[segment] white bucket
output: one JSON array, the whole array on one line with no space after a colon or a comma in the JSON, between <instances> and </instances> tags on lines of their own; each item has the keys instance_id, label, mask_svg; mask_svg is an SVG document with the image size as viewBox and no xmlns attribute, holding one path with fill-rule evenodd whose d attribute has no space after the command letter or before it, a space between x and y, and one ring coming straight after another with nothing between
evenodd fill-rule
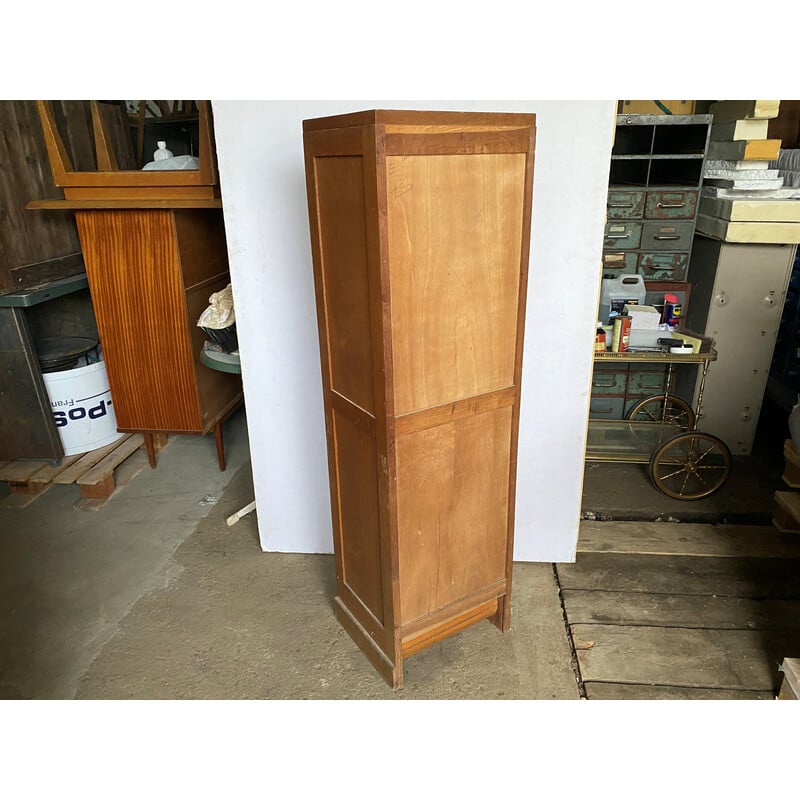
<instances>
[{"instance_id":1,"label":"white bucket","mask_svg":"<svg viewBox=\"0 0 800 800\"><path fill-rule=\"evenodd\" d=\"M42 377L51 403L53 416L66 456L81 454L110 444L126 435L118 432L105 366L102 360L89 365L56 372L44 373Z\"/></svg>"}]
</instances>

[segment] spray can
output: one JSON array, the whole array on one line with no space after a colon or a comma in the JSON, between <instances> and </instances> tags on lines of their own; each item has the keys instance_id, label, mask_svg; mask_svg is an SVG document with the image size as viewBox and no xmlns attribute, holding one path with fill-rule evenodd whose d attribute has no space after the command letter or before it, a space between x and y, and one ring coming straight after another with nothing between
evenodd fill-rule
<instances>
[{"instance_id":1,"label":"spray can","mask_svg":"<svg viewBox=\"0 0 800 800\"><path fill-rule=\"evenodd\" d=\"M628 351L631 322L631 317L626 315L619 315L614 318L612 340L612 352L623 353Z\"/></svg>"},{"instance_id":2,"label":"spray can","mask_svg":"<svg viewBox=\"0 0 800 800\"><path fill-rule=\"evenodd\" d=\"M661 322L667 324L674 329L677 329L681 321L682 307L677 296L673 294L665 294L664 299L664 308L662 313Z\"/></svg>"}]
</instances>

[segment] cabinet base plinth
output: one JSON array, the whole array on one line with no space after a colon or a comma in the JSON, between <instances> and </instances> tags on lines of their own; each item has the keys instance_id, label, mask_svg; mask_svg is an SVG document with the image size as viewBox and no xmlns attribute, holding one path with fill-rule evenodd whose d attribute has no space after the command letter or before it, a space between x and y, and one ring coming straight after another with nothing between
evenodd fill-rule
<instances>
[{"instance_id":1,"label":"cabinet base plinth","mask_svg":"<svg viewBox=\"0 0 800 800\"><path fill-rule=\"evenodd\" d=\"M402 653L404 657L414 654L444 639L461 631L475 623L492 616L497 613L499 604L498 598L494 598L445 621L436 625L410 635L402 641Z\"/></svg>"},{"instance_id":2,"label":"cabinet base plinth","mask_svg":"<svg viewBox=\"0 0 800 800\"><path fill-rule=\"evenodd\" d=\"M397 659L397 663L393 664L389 658L378 646L361 625L354 617L341 600L337 596L334 603L334 610L337 619L359 648L366 656L378 672L393 689L401 689L403 685L402 657Z\"/></svg>"},{"instance_id":3,"label":"cabinet base plinth","mask_svg":"<svg viewBox=\"0 0 800 800\"><path fill-rule=\"evenodd\" d=\"M335 597L334 608L336 618L358 647L367 657L376 670L393 689L403 689L403 660L483 620L488 620L502 631L507 631L510 625L510 604L507 594L480 603L453 616L422 629L414 630L398 641L395 664L359 622L339 597Z\"/></svg>"}]
</instances>

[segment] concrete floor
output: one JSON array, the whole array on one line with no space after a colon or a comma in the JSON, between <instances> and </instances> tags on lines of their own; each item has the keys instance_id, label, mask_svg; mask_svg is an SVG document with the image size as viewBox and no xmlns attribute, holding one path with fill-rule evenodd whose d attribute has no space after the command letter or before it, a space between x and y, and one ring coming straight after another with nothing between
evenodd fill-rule
<instances>
[{"instance_id":1,"label":"concrete floor","mask_svg":"<svg viewBox=\"0 0 800 800\"><path fill-rule=\"evenodd\" d=\"M55 486L26 509L0 513L0 699L28 698L391 699L578 699L579 692L553 568L550 564L515 564L512 630L504 635L488 623L481 623L407 660L404 690L395 693L385 684L333 617L334 565L331 555L264 554L258 545L255 518L251 514L229 529L224 519L253 498L245 419L242 411L225 425L228 471L218 472L211 438L176 437L160 457L157 470L146 469L98 512L81 512L71 507L79 495L75 486Z\"/></svg>"},{"instance_id":2,"label":"concrete floor","mask_svg":"<svg viewBox=\"0 0 800 800\"><path fill-rule=\"evenodd\" d=\"M176 436L160 456L157 470L145 469L98 512L76 511L77 487L56 485L22 511L0 511L0 699L28 698L479 699L578 699L579 689L553 565L515 563L512 628L505 636L486 621L406 660L404 691L391 691L333 617L334 567L332 555L264 554L258 545L255 514L228 528L224 519L253 499L245 414L241 411L226 423L227 472L219 473L211 437ZM584 517L610 520L641 519L717 521L733 512L768 520L782 467L782 427L774 435L761 437L760 454L734 470L723 493L696 504L670 500L651 487L644 467L637 465L587 465L584 487Z\"/></svg>"}]
</instances>

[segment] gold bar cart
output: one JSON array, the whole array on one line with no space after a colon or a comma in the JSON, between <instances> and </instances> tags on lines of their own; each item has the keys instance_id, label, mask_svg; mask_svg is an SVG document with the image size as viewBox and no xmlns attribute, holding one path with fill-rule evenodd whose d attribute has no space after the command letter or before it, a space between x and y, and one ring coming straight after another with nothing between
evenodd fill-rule
<instances>
[{"instance_id":1,"label":"gold bar cart","mask_svg":"<svg viewBox=\"0 0 800 800\"><path fill-rule=\"evenodd\" d=\"M717 353L711 346L704 353L679 354L660 351L595 352L595 363L610 361L626 363L657 363L666 366L665 393L643 399L631 408L623 420L589 420L586 454L586 461L642 463L648 465L649 475L655 486L667 496L680 500L697 500L711 495L722 487L731 471L731 453L726 444L718 437L697 430L706 378L710 363L717 359ZM681 364L697 364L701 371L695 407L671 391L674 367Z\"/></svg>"}]
</instances>

